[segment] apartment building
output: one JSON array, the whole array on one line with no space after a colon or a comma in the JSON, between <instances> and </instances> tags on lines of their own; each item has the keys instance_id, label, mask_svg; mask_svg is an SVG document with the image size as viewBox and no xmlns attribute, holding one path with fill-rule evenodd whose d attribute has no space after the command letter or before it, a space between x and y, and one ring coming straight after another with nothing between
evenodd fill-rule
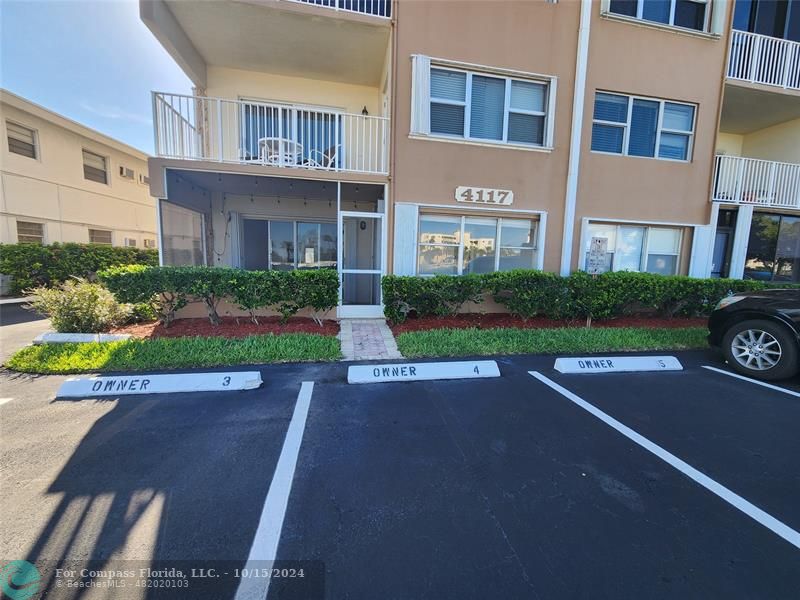
<instances>
[{"instance_id":1,"label":"apartment building","mask_svg":"<svg viewBox=\"0 0 800 600\"><path fill-rule=\"evenodd\" d=\"M800 2L752 0L735 4L728 61L725 75L723 105L716 148L717 153L715 175L712 192L715 232L710 275L780 282L800 282Z\"/></svg>"},{"instance_id":2,"label":"apartment building","mask_svg":"<svg viewBox=\"0 0 800 600\"><path fill-rule=\"evenodd\" d=\"M0 157L0 243L37 243L74 242L155 248L157 244L155 201L150 195L146 154L8 91L0 89L0 119L3 141Z\"/></svg>"},{"instance_id":3,"label":"apartment building","mask_svg":"<svg viewBox=\"0 0 800 600\"><path fill-rule=\"evenodd\" d=\"M767 18L754 0L745 3L755 19L739 26L741 8L725 0L535 0L523 1L244 0L225 2L140 0L141 18L196 84L194 96L153 92L157 157L150 159L151 192L159 201L162 262L284 269L337 267L342 280L340 316L381 315L381 274L458 274L531 267L564 273L585 268L590 242L599 237L607 247L605 268L670 274L752 276L747 253L756 194L722 185L742 177L727 164L740 157L790 163L797 145L795 76L800 54L791 42L774 52L766 41L757 58L735 27L763 29ZM787 74L778 86L735 70L745 56L756 71ZM800 7L785 1L784 36L791 37ZM776 167L793 190L798 205L797 169ZM774 110L760 111L760 94L769 94ZM723 271L711 259L723 253L730 266Z\"/></svg>"}]
</instances>

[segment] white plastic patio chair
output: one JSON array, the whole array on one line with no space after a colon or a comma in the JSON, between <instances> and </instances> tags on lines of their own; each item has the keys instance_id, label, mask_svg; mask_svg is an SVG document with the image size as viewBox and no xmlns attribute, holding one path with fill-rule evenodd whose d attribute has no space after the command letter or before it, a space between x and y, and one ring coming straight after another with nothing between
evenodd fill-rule
<instances>
[{"instance_id":1,"label":"white plastic patio chair","mask_svg":"<svg viewBox=\"0 0 800 600\"><path fill-rule=\"evenodd\" d=\"M336 168L339 150L339 146L336 145L329 148L323 152L317 149L310 149L306 162L306 166L313 168L332 170Z\"/></svg>"}]
</instances>

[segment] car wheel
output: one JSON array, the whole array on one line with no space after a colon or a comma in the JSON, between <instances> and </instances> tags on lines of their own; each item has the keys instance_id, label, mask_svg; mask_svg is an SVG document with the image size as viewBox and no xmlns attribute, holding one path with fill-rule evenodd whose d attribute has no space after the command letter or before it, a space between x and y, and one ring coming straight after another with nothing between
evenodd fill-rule
<instances>
[{"instance_id":1,"label":"car wheel","mask_svg":"<svg viewBox=\"0 0 800 600\"><path fill-rule=\"evenodd\" d=\"M726 333L723 339L722 348L726 359L733 369L742 374L764 380L775 380L787 378L796 374L798 370L798 347L795 338L787 328L777 323L766 320L750 320L735 324Z\"/></svg>"}]
</instances>

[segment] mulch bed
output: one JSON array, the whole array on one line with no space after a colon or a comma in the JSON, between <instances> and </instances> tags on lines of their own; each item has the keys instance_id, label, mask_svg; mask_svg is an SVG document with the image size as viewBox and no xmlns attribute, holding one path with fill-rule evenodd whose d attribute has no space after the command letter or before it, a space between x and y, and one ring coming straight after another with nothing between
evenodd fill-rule
<instances>
[{"instance_id":1,"label":"mulch bed","mask_svg":"<svg viewBox=\"0 0 800 600\"><path fill-rule=\"evenodd\" d=\"M253 335L295 333L310 333L333 336L339 334L339 326L336 321L325 320L321 326L311 319L302 317L293 317L285 324L280 324L280 317L258 317L258 324L253 323L249 318L222 317L221 325L213 326L207 318L194 318L178 319L173 322L169 328L164 328L159 322L142 323L134 324L114 329L112 333L130 334L136 338L181 337L199 336L206 337L219 336L229 338L239 338Z\"/></svg>"},{"instance_id":2,"label":"mulch bed","mask_svg":"<svg viewBox=\"0 0 800 600\"><path fill-rule=\"evenodd\" d=\"M564 321L537 317L525 320L509 314L499 313L466 313L453 316L443 317L433 317L411 318L401 324L390 326L395 336L400 333L445 328L476 328L480 329L501 328L511 328L534 329L568 327L585 327L585 320ZM705 327L707 323L707 318L655 318L656 317L622 317L604 320L593 320L592 327L623 327L668 328Z\"/></svg>"}]
</instances>

